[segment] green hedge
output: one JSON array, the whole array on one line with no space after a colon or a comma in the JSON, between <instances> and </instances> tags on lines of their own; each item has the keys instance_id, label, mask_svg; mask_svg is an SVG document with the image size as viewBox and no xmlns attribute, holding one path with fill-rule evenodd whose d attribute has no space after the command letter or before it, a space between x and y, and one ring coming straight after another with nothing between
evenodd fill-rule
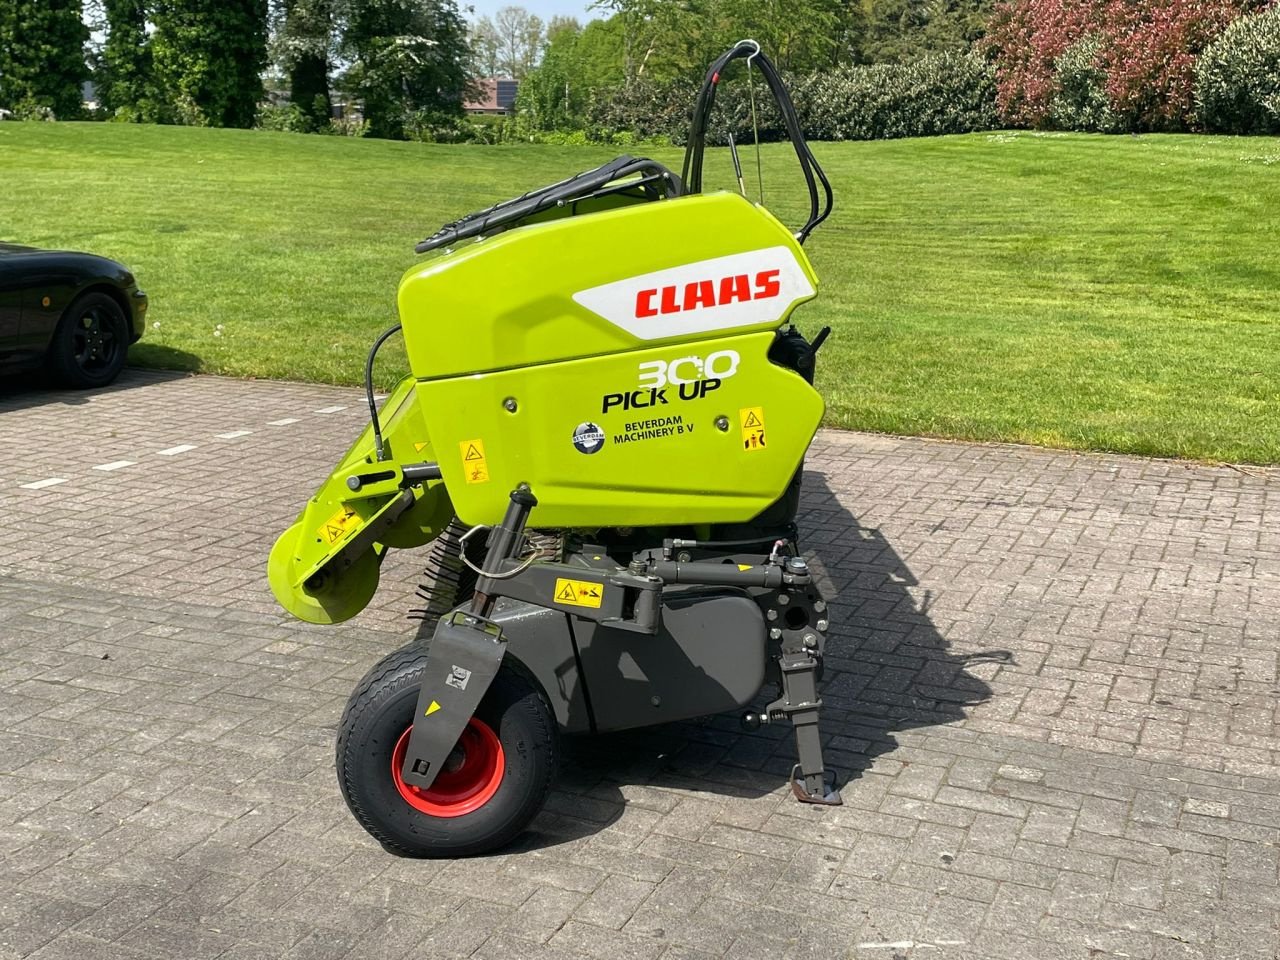
<instances>
[{"instance_id":1,"label":"green hedge","mask_svg":"<svg viewBox=\"0 0 1280 960\"><path fill-rule=\"evenodd\" d=\"M1280 134L1280 6L1274 6L1266 11L1237 20L1206 48L1196 66L1196 85L1197 115L1200 123L1207 131L1237 134Z\"/></svg>"},{"instance_id":2,"label":"green hedge","mask_svg":"<svg viewBox=\"0 0 1280 960\"><path fill-rule=\"evenodd\" d=\"M818 140L867 140L963 133L997 127L994 68L977 54L933 54L908 63L861 66L787 79L806 136ZM597 93L588 104L586 134L590 139L605 139L617 131L630 131L640 140L667 138L677 144L685 143L696 89L690 84L658 85L636 81L627 88ZM737 70L730 81L719 89L708 132L709 143L724 144L730 132L742 143L752 139L752 88ZM785 136L781 120L763 81L757 74L754 83L755 117L762 140L775 141Z\"/></svg>"},{"instance_id":3,"label":"green hedge","mask_svg":"<svg viewBox=\"0 0 1280 960\"><path fill-rule=\"evenodd\" d=\"M821 140L868 140L964 133L995 128L998 124L995 95L995 73L992 66L975 53L945 53L929 55L908 63L853 67L837 72L810 76L797 85L795 93L808 136Z\"/></svg>"},{"instance_id":4,"label":"green hedge","mask_svg":"<svg viewBox=\"0 0 1280 960\"><path fill-rule=\"evenodd\" d=\"M1119 132L1122 124L1111 107L1106 87L1107 75L1099 60L1102 40L1098 35L1090 35L1070 46L1057 60L1055 66L1056 90L1050 102L1048 116L1049 125L1058 129L1104 132Z\"/></svg>"}]
</instances>

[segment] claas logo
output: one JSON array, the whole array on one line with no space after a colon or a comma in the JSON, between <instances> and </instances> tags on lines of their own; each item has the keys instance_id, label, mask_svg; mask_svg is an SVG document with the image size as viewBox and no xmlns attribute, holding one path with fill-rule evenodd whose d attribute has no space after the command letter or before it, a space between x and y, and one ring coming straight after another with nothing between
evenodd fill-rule
<instances>
[{"instance_id":1,"label":"claas logo","mask_svg":"<svg viewBox=\"0 0 1280 960\"><path fill-rule=\"evenodd\" d=\"M730 304L777 297L781 293L780 269L772 269L758 272L753 277L749 274L738 274L714 280L710 279L691 282L683 285L674 285L640 290L637 295L635 314L637 319Z\"/></svg>"}]
</instances>

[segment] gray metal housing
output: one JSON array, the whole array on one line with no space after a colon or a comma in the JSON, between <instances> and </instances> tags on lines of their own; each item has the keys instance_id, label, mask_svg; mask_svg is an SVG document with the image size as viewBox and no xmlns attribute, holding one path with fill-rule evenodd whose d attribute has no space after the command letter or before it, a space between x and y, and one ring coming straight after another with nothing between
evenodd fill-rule
<instances>
[{"instance_id":1,"label":"gray metal housing","mask_svg":"<svg viewBox=\"0 0 1280 960\"><path fill-rule=\"evenodd\" d=\"M663 592L661 629L653 636L592 623L559 611L508 599L499 599L491 618L502 626L507 642L507 656L515 658L542 686L562 732L579 733L617 731L738 710L754 701L765 681L767 629L757 604L741 591L719 587L670 588Z\"/></svg>"}]
</instances>

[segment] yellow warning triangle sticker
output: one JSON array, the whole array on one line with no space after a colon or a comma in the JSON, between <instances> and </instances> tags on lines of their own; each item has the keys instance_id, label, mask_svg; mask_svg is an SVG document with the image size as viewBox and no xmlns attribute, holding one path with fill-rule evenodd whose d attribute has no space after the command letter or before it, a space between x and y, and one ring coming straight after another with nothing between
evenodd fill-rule
<instances>
[{"instance_id":1,"label":"yellow warning triangle sticker","mask_svg":"<svg viewBox=\"0 0 1280 960\"><path fill-rule=\"evenodd\" d=\"M743 425L745 427L756 427L762 425L760 419L756 416L754 412L750 412L748 415L746 420Z\"/></svg>"},{"instance_id":2,"label":"yellow warning triangle sticker","mask_svg":"<svg viewBox=\"0 0 1280 960\"><path fill-rule=\"evenodd\" d=\"M737 564L737 568L741 571L746 571L752 569L752 565L746 564Z\"/></svg>"},{"instance_id":3,"label":"yellow warning triangle sticker","mask_svg":"<svg viewBox=\"0 0 1280 960\"><path fill-rule=\"evenodd\" d=\"M429 716L442 709L440 704L433 699L425 711L424 716Z\"/></svg>"},{"instance_id":4,"label":"yellow warning triangle sticker","mask_svg":"<svg viewBox=\"0 0 1280 960\"><path fill-rule=\"evenodd\" d=\"M556 596L557 600L569 602L576 602L577 598L570 583L566 582L563 588Z\"/></svg>"},{"instance_id":5,"label":"yellow warning triangle sticker","mask_svg":"<svg viewBox=\"0 0 1280 960\"><path fill-rule=\"evenodd\" d=\"M475 444L469 444L466 452L464 458L465 461L481 460L485 459L483 454L478 450Z\"/></svg>"},{"instance_id":6,"label":"yellow warning triangle sticker","mask_svg":"<svg viewBox=\"0 0 1280 960\"><path fill-rule=\"evenodd\" d=\"M415 442L414 446L416 452L420 452L429 445L429 442Z\"/></svg>"}]
</instances>

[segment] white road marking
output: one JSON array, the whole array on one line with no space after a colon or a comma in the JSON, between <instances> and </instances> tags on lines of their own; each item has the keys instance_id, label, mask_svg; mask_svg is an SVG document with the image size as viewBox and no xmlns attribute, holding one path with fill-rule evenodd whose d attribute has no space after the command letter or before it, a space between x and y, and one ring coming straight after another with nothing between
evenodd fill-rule
<instances>
[{"instance_id":1,"label":"white road marking","mask_svg":"<svg viewBox=\"0 0 1280 960\"><path fill-rule=\"evenodd\" d=\"M343 405L335 405L315 410L314 413L320 414L325 414L336 413L347 408Z\"/></svg>"},{"instance_id":2,"label":"white road marking","mask_svg":"<svg viewBox=\"0 0 1280 960\"><path fill-rule=\"evenodd\" d=\"M37 490L42 489L67 482L67 478L49 478L43 480L21 485L22 489Z\"/></svg>"},{"instance_id":3,"label":"white road marking","mask_svg":"<svg viewBox=\"0 0 1280 960\"><path fill-rule=\"evenodd\" d=\"M279 426L284 426L299 422L297 418L285 418L278 420L269 422L268 425Z\"/></svg>"},{"instance_id":4,"label":"white road marking","mask_svg":"<svg viewBox=\"0 0 1280 960\"><path fill-rule=\"evenodd\" d=\"M167 456L173 456L195 449L197 445L183 444L163 450L157 452L158 455Z\"/></svg>"},{"instance_id":5,"label":"white road marking","mask_svg":"<svg viewBox=\"0 0 1280 960\"><path fill-rule=\"evenodd\" d=\"M101 471L112 471L133 465L137 462L125 460L121 460L94 466L93 469Z\"/></svg>"},{"instance_id":6,"label":"white road marking","mask_svg":"<svg viewBox=\"0 0 1280 960\"><path fill-rule=\"evenodd\" d=\"M251 435L252 431L246 430L240 430L216 435L215 436L220 439L230 440L245 436Z\"/></svg>"},{"instance_id":7,"label":"white road marking","mask_svg":"<svg viewBox=\"0 0 1280 960\"><path fill-rule=\"evenodd\" d=\"M966 941L958 940L919 941L905 940L892 942L865 942L856 944L856 949L889 949L900 950L918 947L930 948L942 946L963 945Z\"/></svg>"}]
</instances>

